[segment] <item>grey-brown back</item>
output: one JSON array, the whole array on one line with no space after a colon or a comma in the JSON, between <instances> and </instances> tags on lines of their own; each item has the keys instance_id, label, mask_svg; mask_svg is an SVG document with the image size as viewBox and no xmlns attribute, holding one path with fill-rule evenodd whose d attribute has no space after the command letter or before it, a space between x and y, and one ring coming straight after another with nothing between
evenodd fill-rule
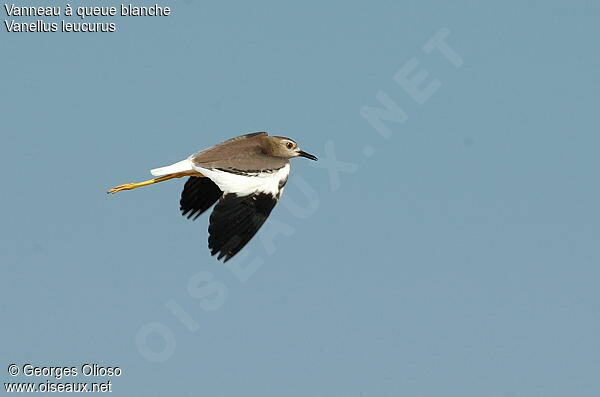
<instances>
[{"instance_id":1,"label":"grey-brown back","mask_svg":"<svg viewBox=\"0 0 600 397\"><path fill-rule=\"evenodd\" d=\"M193 155L191 159L194 165L199 167L211 169L224 169L247 170L257 171L266 170L279 169L289 162L286 158L276 157L265 154L264 138L269 135L265 132L258 132L244 135L233 138L208 148Z\"/></svg>"}]
</instances>

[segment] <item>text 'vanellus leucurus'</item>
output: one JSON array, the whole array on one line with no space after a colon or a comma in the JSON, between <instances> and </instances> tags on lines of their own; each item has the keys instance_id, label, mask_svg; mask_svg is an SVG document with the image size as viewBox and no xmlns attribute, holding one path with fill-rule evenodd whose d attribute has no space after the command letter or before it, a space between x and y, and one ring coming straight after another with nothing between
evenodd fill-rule
<instances>
[{"instance_id":1,"label":"text 'vanellus leucurus'","mask_svg":"<svg viewBox=\"0 0 600 397\"><path fill-rule=\"evenodd\" d=\"M317 161L315 156L300 150L297 143L291 139L277 136L270 136L265 132L258 132L233 138L192 155L186 159L171 165L151 170L151 174L157 178L137 183L128 183L111 188L107 193L114 193L124 190L129 190L175 178L189 176L181 195L180 210L185 217L195 219L207 210L218 201L210 217L208 245L212 255L225 262L233 257L245 246L261 227L279 199L287 181L290 169L289 158L302 157Z\"/></svg>"}]
</instances>

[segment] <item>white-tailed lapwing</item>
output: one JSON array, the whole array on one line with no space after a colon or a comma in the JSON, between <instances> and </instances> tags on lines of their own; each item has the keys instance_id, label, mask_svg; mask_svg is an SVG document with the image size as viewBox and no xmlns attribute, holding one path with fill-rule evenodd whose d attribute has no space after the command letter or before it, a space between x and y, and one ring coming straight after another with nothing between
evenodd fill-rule
<instances>
[{"instance_id":1,"label":"white-tailed lapwing","mask_svg":"<svg viewBox=\"0 0 600 397\"><path fill-rule=\"evenodd\" d=\"M180 210L184 216L195 219L218 201L210 217L208 245L212 255L218 255L217 259L229 260L245 246L263 224L279 199L288 178L290 169L289 158L302 157L317 161L315 156L300 150L296 142L288 138L269 135L265 132L258 132L233 138L192 155L186 159L171 165L151 170L151 174L157 178L142 182L123 184L110 189L108 193L129 190L175 178L189 176L181 195Z\"/></svg>"}]
</instances>

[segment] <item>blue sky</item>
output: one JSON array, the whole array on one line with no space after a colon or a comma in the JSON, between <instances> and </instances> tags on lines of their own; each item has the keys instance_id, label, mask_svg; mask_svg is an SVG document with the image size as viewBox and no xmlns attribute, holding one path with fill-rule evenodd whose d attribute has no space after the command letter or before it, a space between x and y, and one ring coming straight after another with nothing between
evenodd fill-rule
<instances>
[{"instance_id":1,"label":"blue sky","mask_svg":"<svg viewBox=\"0 0 600 397\"><path fill-rule=\"evenodd\" d=\"M3 86L0 161L4 168L0 236L0 306L4 320L0 349L4 365L75 366L92 363L123 368L121 377L112 377L113 395L412 396L598 395L600 278L598 246L598 94L600 8L589 1L430 2L245 2L216 4L195 0L161 2L173 9L170 17L109 19L117 24L116 33L1 33ZM208 255L206 215L193 222L179 216L178 205L183 179L108 197L109 186L147 178L149 169L173 163L196 151L239 134L264 130L293 138L321 161L294 160L286 191L266 225L238 257L224 265ZM426 45L438 35L455 56ZM388 105L382 125L364 116ZM12 377L4 370L2 381L39 382L47 378ZM77 381L105 381L110 379L77 377ZM93 5L86 1L72 1L71 6Z\"/></svg>"}]
</instances>

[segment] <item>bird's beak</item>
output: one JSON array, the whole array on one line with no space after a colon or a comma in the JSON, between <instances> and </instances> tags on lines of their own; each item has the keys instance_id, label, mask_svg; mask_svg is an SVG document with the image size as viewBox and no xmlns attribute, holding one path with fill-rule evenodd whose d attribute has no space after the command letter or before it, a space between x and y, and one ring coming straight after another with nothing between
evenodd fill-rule
<instances>
[{"instance_id":1,"label":"bird's beak","mask_svg":"<svg viewBox=\"0 0 600 397\"><path fill-rule=\"evenodd\" d=\"M316 156L313 155L308 153L301 150L300 150L297 152L299 157L304 157L311 160L316 161L318 160Z\"/></svg>"}]
</instances>

